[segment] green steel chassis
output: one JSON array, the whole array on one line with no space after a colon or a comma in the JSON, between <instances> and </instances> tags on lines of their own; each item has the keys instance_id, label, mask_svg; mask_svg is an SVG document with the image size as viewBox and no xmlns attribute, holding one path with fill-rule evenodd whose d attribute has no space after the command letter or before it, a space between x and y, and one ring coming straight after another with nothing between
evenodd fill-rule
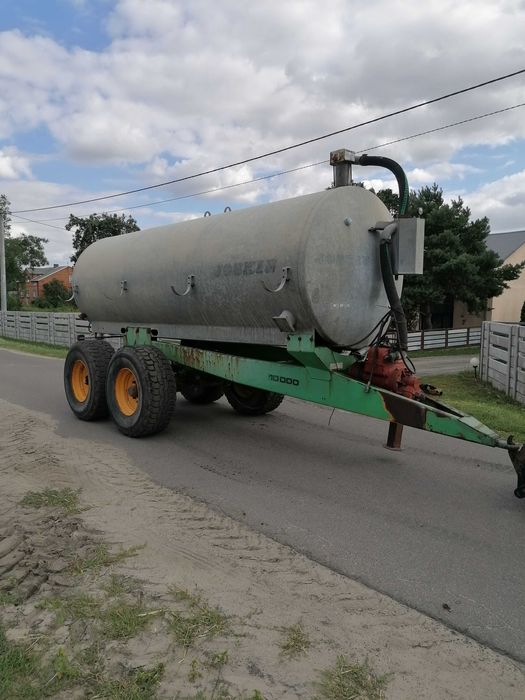
<instances>
[{"instance_id":1,"label":"green steel chassis","mask_svg":"<svg viewBox=\"0 0 525 700\"><path fill-rule=\"evenodd\" d=\"M355 361L354 357L317 344L312 334L292 334L287 337L287 347L277 347L160 339L149 328L129 327L124 335L125 344L132 347L154 345L173 363L178 372L192 370L206 373L224 380L384 420L390 423L389 446L398 448L403 425L492 447L499 447L508 451L518 479L515 495L520 498L525 497L525 446L513 444L512 435L506 441L476 419L430 398L419 402L349 377L346 372Z\"/></svg>"}]
</instances>

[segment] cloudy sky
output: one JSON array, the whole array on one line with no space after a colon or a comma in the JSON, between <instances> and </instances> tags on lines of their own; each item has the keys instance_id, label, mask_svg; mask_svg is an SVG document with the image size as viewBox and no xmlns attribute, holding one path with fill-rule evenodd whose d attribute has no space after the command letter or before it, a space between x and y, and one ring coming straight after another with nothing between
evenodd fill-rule
<instances>
[{"instance_id":1,"label":"cloudy sky","mask_svg":"<svg viewBox=\"0 0 525 700\"><path fill-rule=\"evenodd\" d=\"M8 196L13 212L64 204L153 185L248 158L359 123L417 103L525 68L525 0L407 0L403 2L338 0L114 0L20 0L2 3L0 42L0 191ZM89 204L29 212L13 217L13 233L31 232L49 238L46 250L50 263L66 263L71 253L71 234L63 229L69 215L125 209L143 228L223 210L227 204L233 209L320 190L331 183L331 173L326 161L331 149L345 147L359 151L506 108L499 114L382 147L372 152L396 158L406 168L412 189L437 181L448 198L461 195L476 217L488 215L493 232L525 229L525 106L524 74L384 121L223 172L143 192ZM357 168L353 175L376 187L393 186L385 172ZM244 184L248 181L304 166L298 171Z\"/></svg>"}]
</instances>

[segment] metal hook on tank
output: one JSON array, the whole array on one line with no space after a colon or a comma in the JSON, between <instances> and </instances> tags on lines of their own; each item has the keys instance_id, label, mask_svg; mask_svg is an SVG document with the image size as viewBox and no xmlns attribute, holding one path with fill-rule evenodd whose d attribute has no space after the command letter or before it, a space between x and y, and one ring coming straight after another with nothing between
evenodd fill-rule
<instances>
[{"instance_id":1,"label":"metal hook on tank","mask_svg":"<svg viewBox=\"0 0 525 700\"><path fill-rule=\"evenodd\" d=\"M231 207L230 206L226 206L224 209L224 213L228 213L232 211Z\"/></svg>"},{"instance_id":2,"label":"metal hook on tank","mask_svg":"<svg viewBox=\"0 0 525 700\"><path fill-rule=\"evenodd\" d=\"M291 278L290 272L292 267L286 266L282 268L282 277L280 282L277 288L273 289L269 288L264 280L261 280L261 282L267 292L277 293L283 290L286 284Z\"/></svg>"},{"instance_id":3,"label":"metal hook on tank","mask_svg":"<svg viewBox=\"0 0 525 700\"><path fill-rule=\"evenodd\" d=\"M172 284L171 289L174 294L178 296L186 296L191 290L195 285L195 275L191 274L187 276L187 285L185 291L181 293L177 291L173 285Z\"/></svg>"},{"instance_id":4,"label":"metal hook on tank","mask_svg":"<svg viewBox=\"0 0 525 700\"><path fill-rule=\"evenodd\" d=\"M79 293L79 289L77 284L74 284L72 288L72 296L65 300L66 303L68 303L74 300L75 299L75 295Z\"/></svg>"},{"instance_id":5,"label":"metal hook on tank","mask_svg":"<svg viewBox=\"0 0 525 700\"><path fill-rule=\"evenodd\" d=\"M204 215L205 219L206 217L210 217L211 216L211 212L208 210L206 211L205 211Z\"/></svg>"}]
</instances>

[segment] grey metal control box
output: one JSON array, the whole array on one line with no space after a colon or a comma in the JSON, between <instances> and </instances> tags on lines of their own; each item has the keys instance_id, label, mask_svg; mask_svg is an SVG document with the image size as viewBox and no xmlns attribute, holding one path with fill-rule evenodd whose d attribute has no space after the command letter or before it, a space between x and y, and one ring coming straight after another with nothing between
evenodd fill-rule
<instances>
[{"instance_id":1,"label":"grey metal control box","mask_svg":"<svg viewBox=\"0 0 525 700\"><path fill-rule=\"evenodd\" d=\"M424 242L424 231L425 223L423 218L400 218L397 222L397 230L392 239L394 250L394 270L395 274L423 274Z\"/></svg>"}]
</instances>

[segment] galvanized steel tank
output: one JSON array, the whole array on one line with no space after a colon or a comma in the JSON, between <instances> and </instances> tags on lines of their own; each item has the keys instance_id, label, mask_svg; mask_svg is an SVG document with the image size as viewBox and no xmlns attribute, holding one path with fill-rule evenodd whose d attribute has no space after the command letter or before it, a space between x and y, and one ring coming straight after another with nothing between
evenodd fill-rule
<instances>
[{"instance_id":1,"label":"galvanized steel tank","mask_svg":"<svg viewBox=\"0 0 525 700\"><path fill-rule=\"evenodd\" d=\"M144 326L156 329L161 337L202 340L284 345L291 326L297 332L317 332L327 343L340 347L351 347L367 335L389 308L381 277L377 234L369 231L377 222L391 220L388 210L375 195L361 187L347 186L256 207L141 231L98 241L84 251L75 266L73 280L76 302L97 332L118 333L126 326ZM279 330L274 319L280 316L284 319Z\"/></svg>"}]
</instances>

